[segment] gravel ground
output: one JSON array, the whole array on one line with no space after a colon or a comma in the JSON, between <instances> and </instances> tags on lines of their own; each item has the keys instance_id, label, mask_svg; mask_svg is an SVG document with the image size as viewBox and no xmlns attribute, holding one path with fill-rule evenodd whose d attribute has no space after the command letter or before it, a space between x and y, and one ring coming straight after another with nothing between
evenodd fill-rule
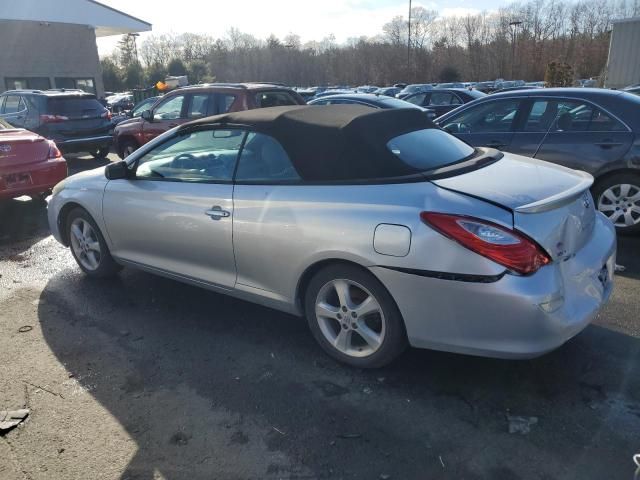
<instances>
[{"instance_id":1,"label":"gravel ground","mask_svg":"<svg viewBox=\"0 0 640 480\"><path fill-rule=\"evenodd\" d=\"M617 276L613 298L593 325L558 350L537 360L505 361L411 349L389 368L365 372L334 363L319 350L301 319L128 268L110 282L85 279L66 250L48 235L45 206L29 201L11 201L0 209L0 409L30 408L31 414L23 424L0 438L0 480L33 479L413 479L632 479L634 470L632 455L640 452L640 238L619 238L619 263L628 268ZM527 434L509 433L510 415L537 418ZM97 165L89 159L71 158L72 172Z\"/></svg>"}]
</instances>

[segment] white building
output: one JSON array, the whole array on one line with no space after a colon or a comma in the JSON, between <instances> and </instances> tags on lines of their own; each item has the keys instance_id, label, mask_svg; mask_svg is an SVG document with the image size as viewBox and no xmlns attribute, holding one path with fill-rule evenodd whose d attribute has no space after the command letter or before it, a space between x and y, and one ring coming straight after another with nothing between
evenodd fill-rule
<instances>
[{"instance_id":1,"label":"white building","mask_svg":"<svg viewBox=\"0 0 640 480\"><path fill-rule=\"evenodd\" d=\"M12 1L2 0L0 6L0 91L21 88L37 89L58 88L80 88L102 96L104 91L96 41L96 37L151 31L151 24L92 0L26 0Z\"/></svg>"},{"instance_id":2,"label":"white building","mask_svg":"<svg viewBox=\"0 0 640 480\"><path fill-rule=\"evenodd\" d=\"M605 86L609 88L623 88L627 86L640 83L640 17L614 21L611 36L610 46L606 72Z\"/></svg>"}]
</instances>

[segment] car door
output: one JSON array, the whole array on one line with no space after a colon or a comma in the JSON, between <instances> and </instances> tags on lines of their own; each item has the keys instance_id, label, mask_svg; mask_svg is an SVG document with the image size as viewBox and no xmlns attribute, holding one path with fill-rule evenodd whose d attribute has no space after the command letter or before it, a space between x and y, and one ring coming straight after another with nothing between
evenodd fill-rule
<instances>
[{"instance_id":1,"label":"car door","mask_svg":"<svg viewBox=\"0 0 640 480\"><path fill-rule=\"evenodd\" d=\"M235 212L234 221L234 248L236 257L238 276L238 288L255 289L265 296L281 300L290 293L287 289L294 280L290 278L292 256L297 250L306 248L304 240L299 237L299 232L296 228L300 221L301 211L295 200L297 191L306 187L300 185L300 178L283 147L273 138L265 134L252 132L247 135L247 139L241 154L235 178L234 199Z\"/></svg>"},{"instance_id":2,"label":"car door","mask_svg":"<svg viewBox=\"0 0 640 480\"><path fill-rule=\"evenodd\" d=\"M497 99L476 104L457 112L439 123L442 128L473 146L485 146L493 148L508 150L513 136L515 126L520 119L520 108L524 99L518 98L509 98L505 99Z\"/></svg>"},{"instance_id":3,"label":"car door","mask_svg":"<svg viewBox=\"0 0 640 480\"><path fill-rule=\"evenodd\" d=\"M142 128L144 143L177 126L187 121L186 112L188 103L187 100L188 95L184 93L171 95L159 102L152 111L153 115L151 119L144 119Z\"/></svg>"},{"instance_id":4,"label":"car door","mask_svg":"<svg viewBox=\"0 0 640 480\"><path fill-rule=\"evenodd\" d=\"M591 103L582 100L560 99L557 102L557 115L534 157L569 167L595 173L608 163L618 160L629 150L634 138L633 134L627 126L611 114Z\"/></svg>"},{"instance_id":5,"label":"car door","mask_svg":"<svg viewBox=\"0 0 640 480\"><path fill-rule=\"evenodd\" d=\"M175 134L148 151L142 151L130 161L130 178L110 181L106 186L103 199L103 214L107 232L112 243L112 254L116 257L134 264L227 289L234 287L236 272L232 241L233 201L233 174L245 132L237 129L191 129Z\"/></svg>"}]
</instances>

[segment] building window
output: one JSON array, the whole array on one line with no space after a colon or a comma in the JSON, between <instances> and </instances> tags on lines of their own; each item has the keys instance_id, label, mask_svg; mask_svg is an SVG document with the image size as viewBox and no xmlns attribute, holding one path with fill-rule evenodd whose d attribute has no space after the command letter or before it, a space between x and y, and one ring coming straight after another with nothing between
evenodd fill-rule
<instances>
[{"instance_id":1,"label":"building window","mask_svg":"<svg viewBox=\"0 0 640 480\"><path fill-rule=\"evenodd\" d=\"M5 82L7 90L26 89L45 90L51 88L50 81L48 77L20 77L22 78L6 77Z\"/></svg>"},{"instance_id":2,"label":"building window","mask_svg":"<svg viewBox=\"0 0 640 480\"><path fill-rule=\"evenodd\" d=\"M73 89L79 89L84 91L88 93L96 93L95 84L93 78L82 78L60 77L55 77L56 88Z\"/></svg>"}]
</instances>

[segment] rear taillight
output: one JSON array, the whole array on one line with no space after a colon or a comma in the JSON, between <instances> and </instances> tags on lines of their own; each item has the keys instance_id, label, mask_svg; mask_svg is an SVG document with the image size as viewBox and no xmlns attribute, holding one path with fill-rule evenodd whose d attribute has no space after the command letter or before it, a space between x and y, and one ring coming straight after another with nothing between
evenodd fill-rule
<instances>
[{"instance_id":1,"label":"rear taillight","mask_svg":"<svg viewBox=\"0 0 640 480\"><path fill-rule=\"evenodd\" d=\"M53 141L49 141L49 146L48 159L52 159L61 158L62 156L61 152Z\"/></svg>"},{"instance_id":2,"label":"rear taillight","mask_svg":"<svg viewBox=\"0 0 640 480\"><path fill-rule=\"evenodd\" d=\"M42 123L58 123L69 120L68 116L58 115L44 114L39 116Z\"/></svg>"},{"instance_id":3,"label":"rear taillight","mask_svg":"<svg viewBox=\"0 0 640 480\"><path fill-rule=\"evenodd\" d=\"M467 248L489 259L506 267L512 271L524 275L533 273L541 267L551 262L551 257L535 242L521 233L498 225L488 221L465 216L427 212L422 212L420 215L423 222L436 230Z\"/></svg>"}]
</instances>

